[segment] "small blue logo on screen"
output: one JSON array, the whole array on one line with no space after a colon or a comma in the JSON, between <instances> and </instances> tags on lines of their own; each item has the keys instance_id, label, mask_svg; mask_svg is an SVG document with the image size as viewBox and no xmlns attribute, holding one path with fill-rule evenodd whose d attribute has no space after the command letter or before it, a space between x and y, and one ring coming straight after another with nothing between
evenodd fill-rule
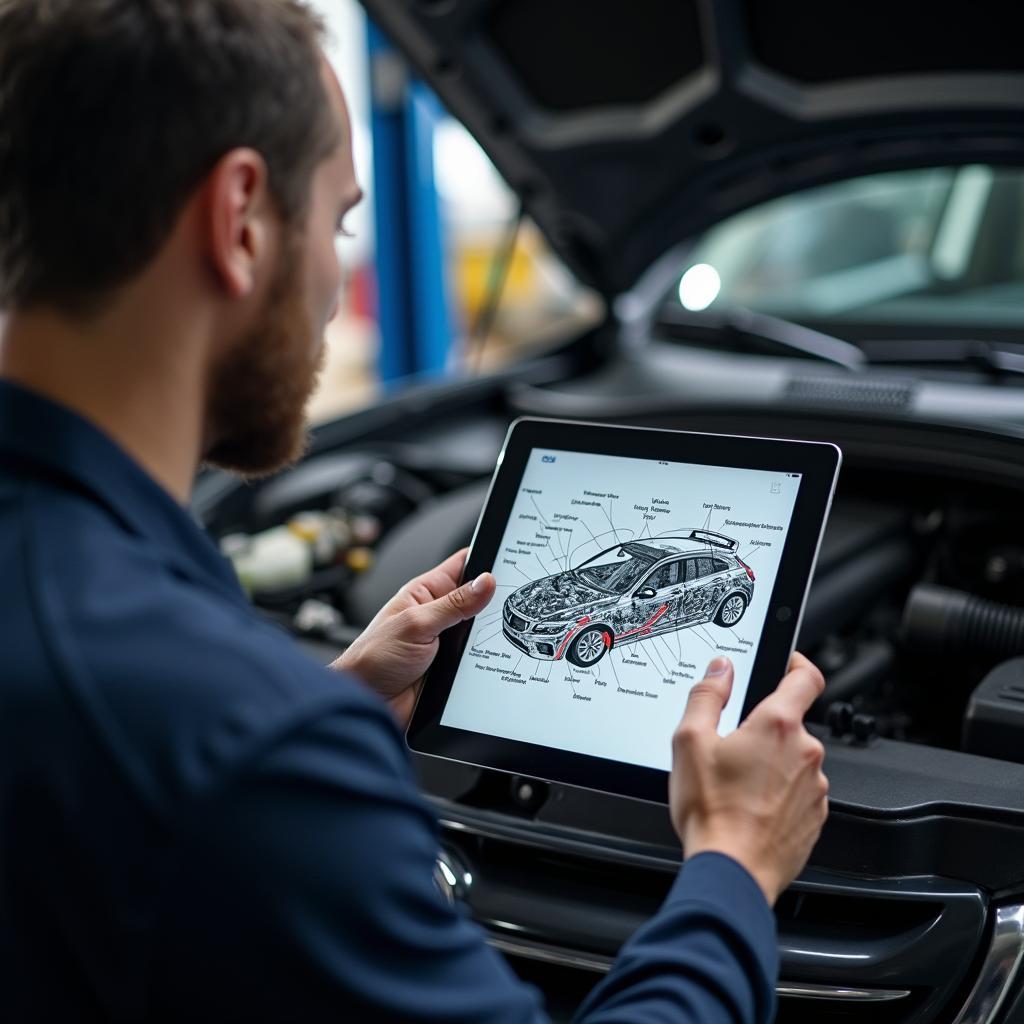
<instances>
[{"instance_id":1,"label":"small blue logo on screen","mask_svg":"<svg viewBox=\"0 0 1024 1024\"><path fill-rule=\"evenodd\" d=\"M542 455L542 462L547 463L552 463L556 462L556 457L549 455Z\"/></svg>"}]
</instances>

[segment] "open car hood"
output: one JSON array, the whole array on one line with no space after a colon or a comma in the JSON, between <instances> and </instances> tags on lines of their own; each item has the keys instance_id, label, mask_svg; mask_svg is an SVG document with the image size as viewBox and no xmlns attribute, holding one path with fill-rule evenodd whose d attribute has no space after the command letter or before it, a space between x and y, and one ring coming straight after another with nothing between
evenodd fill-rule
<instances>
[{"instance_id":1,"label":"open car hood","mask_svg":"<svg viewBox=\"0 0 1024 1024\"><path fill-rule=\"evenodd\" d=\"M828 181L896 168L980 162L1024 164L1024 50L1019 43L1016 5L995 3L911 5L869 0L852 6L799 0L361 0L370 14L481 143L552 245L580 278L609 298L629 290L652 264L677 244L731 213L784 193Z\"/></svg>"}]
</instances>

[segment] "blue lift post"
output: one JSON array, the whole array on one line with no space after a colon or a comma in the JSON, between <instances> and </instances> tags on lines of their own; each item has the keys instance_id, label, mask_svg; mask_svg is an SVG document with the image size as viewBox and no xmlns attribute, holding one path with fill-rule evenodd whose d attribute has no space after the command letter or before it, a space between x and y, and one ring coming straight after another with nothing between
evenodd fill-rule
<instances>
[{"instance_id":1,"label":"blue lift post","mask_svg":"<svg viewBox=\"0 0 1024 1024\"><path fill-rule=\"evenodd\" d=\"M385 388L413 375L439 375L447 372L453 343L452 320L447 283L447 259L434 172L433 147L435 125L442 112L437 99L425 85L413 78L403 59L374 24L367 22L371 93L377 281L381 343L379 371Z\"/></svg>"}]
</instances>

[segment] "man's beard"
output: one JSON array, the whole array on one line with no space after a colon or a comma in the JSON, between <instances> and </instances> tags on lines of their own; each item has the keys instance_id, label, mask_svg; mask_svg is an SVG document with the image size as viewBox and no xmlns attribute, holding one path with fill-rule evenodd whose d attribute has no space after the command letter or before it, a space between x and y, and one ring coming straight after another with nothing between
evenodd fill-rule
<instances>
[{"instance_id":1,"label":"man's beard","mask_svg":"<svg viewBox=\"0 0 1024 1024\"><path fill-rule=\"evenodd\" d=\"M305 405L314 391L327 354L324 346L314 349L313 329L302 296L301 248L295 243L284 249L258 325L238 341L212 374L208 419L215 431L215 440L205 455L205 463L250 477L266 476L298 460L305 451L308 439Z\"/></svg>"}]
</instances>

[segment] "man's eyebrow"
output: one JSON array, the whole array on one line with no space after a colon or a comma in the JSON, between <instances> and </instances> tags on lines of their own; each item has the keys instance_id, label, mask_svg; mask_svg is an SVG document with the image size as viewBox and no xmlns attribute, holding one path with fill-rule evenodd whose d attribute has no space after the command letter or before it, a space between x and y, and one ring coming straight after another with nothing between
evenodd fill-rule
<instances>
[{"instance_id":1,"label":"man's eyebrow","mask_svg":"<svg viewBox=\"0 0 1024 1024\"><path fill-rule=\"evenodd\" d=\"M357 187L349 196L346 201L346 208L350 209L358 205L364 198L365 194L362 188Z\"/></svg>"}]
</instances>

